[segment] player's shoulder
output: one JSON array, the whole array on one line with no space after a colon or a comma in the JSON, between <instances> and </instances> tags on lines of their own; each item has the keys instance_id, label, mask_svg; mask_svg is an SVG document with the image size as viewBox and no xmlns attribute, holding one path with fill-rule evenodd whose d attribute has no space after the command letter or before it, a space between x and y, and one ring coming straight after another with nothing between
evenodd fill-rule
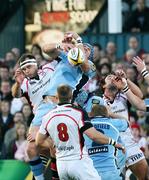
<instances>
[{"instance_id":1,"label":"player's shoulder","mask_svg":"<svg viewBox=\"0 0 149 180\"><path fill-rule=\"evenodd\" d=\"M118 94L117 92L116 99L119 100L127 101L127 97L124 93L120 92Z\"/></svg>"}]
</instances>

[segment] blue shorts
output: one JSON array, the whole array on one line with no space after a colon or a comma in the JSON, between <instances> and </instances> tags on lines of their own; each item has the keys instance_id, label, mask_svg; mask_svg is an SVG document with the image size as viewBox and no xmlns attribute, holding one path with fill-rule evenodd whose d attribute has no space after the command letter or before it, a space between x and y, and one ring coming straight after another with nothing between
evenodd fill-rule
<instances>
[{"instance_id":1,"label":"blue shorts","mask_svg":"<svg viewBox=\"0 0 149 180\"><path fill-rule=\"evenodd\" d=\"M124 167L125 169L126 159L126 152L124 155L123 152L120 150L118 150L117 159L117 165L120 170L120 173L123 172Z\"/></svg>"},{"instance_id":2,"label":"blue shorts","mask_svg":"<svg viewBox=\"0 0 149 180\"><path fill-rule=\"evenodd\" d=\"M57 105L51 102L45 102L47 103L43 102L38 106L38 108L37 109L34 117L31 124L33 126L40 126L41 125L43 116L45 115Z\"/></svg>"},{"instance_id":3,"label":"blue shorts","mask_svg":"<svg viewBox=\"0 0 149 180\"><path fill-rule=\"evenodd\" d=\"M113 171L115 170L110 171L109 172L107 168L107 171L103 172L100 172L101 179L104 180L122 180L122 176L121 178L120 174L118 170Z\"/></svg>"}]
</instances>

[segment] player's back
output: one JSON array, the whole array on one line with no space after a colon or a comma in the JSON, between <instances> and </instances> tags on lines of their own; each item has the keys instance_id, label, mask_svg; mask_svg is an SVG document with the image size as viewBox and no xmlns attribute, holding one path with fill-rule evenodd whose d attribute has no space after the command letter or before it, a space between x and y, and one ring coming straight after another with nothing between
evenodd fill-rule
<instances>
[{"instance_id":1,"label":"player's back","mask_svg":"<svg viewBox=\"0 0 149 180\"><path fill-rule=\"evenodd\" d=\"M45 120L46 118L46 128L56 147L56 154L57 160L69 160L80 159L83 155L87 155L83 142L83 137L81 133L80 134L80 129L84 124L82 115L82 111L75 107L69 104L65 105L63 105L59 106L47 114L44 118Z\"/></svg>"},{"instance_id":2,"label":"player's back","mask_svg":"<svg viewBox=\"0 0 149 180\"><path fill-rule=\"evenodd\" d=\"M91 140L87 137L85 137L85 143L87 147L88 151L89 154L93 161L94 165L95 168L99 170L99 172L103 172L109 170L113 170L117 169L115 162L116 157L115 156L115 149L113 146L109 145L97 144ZM119 136L119 131L125 131L127 127L127 122L124 120L117 119L113 119L101 117L96 117L92 119L91 120L91 121L94 127L97 130L117 141Z\"/></svg>"}]
</instances>

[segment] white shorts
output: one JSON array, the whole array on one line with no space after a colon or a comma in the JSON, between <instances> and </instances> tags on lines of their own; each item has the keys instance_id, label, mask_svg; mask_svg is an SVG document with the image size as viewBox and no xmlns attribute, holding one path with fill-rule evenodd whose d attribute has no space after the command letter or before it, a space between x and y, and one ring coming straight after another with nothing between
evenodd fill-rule
<instances>
[{"instance_id":1,"label":"white shorts","mask_svg":"<svg viewBox=\"0 0 149 180\"><path fill-rule=\"evenodd\" d=\"M92 160L88 157L84 157L80 160L64 161L57 160L57 168L60 180L68 180L69 178L75 180L101 180L101 178L98 174L98 173L94 167L93 164Z\"/></svg>"},{"instance_id":2,"label":"white shorts","mask_svg":"<svg viewBox=\"0 0 149 180\"><path fill-rule=\"evenodd\" d=\"M137 145L127 148L126 146L126 166L129 167L129 166L134 164L138 162L143 159L145 159L144 154L143 153Z\"/></svg>"}]
</instances>

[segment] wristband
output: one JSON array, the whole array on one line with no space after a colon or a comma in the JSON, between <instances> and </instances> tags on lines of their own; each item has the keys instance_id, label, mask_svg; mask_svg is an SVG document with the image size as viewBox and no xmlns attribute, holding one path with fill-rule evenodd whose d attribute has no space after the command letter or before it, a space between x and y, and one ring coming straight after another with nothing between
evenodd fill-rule
<instances>
[{"instance_id":1,"label":"wristband","mask_svg":"<svg viewBox=\"0 0 149 180\"><path fill-rule=\"evenodd\" d=\"M127 93L129 89L128 85L126 85L122 90L123 93Z\"/></svg>"},{"instance_id":2,"label":"wristband","mask_svg":"<svg viewBox=\"0 0 149 180\"><path fill-rule=\"evenodd\" d=\"M57 49L61 49L61 44L59 43L57 44L56 44L55 48Z\"/></svg>"},{"instance_id":3,"label":"wristband","mask_svg":"<svg viewBox=\"0 0 149 180\"><path fill-rule=\"evenodd\" d=\"M111 145L115 146L116 142L117 141L115 141L111 138L109 138L109 145Z\"/></svg>"},{"instance_id":4,"label":"wristband","mask_svg":"<svg viewBox=\"0 0 149 180\"><path fill-rule=\"evenodd\" d=\"M149 74L149 72L145 69L143 70L142 70L141 74L144 78L148 76Z\"/></svg>"}]
</instances>

